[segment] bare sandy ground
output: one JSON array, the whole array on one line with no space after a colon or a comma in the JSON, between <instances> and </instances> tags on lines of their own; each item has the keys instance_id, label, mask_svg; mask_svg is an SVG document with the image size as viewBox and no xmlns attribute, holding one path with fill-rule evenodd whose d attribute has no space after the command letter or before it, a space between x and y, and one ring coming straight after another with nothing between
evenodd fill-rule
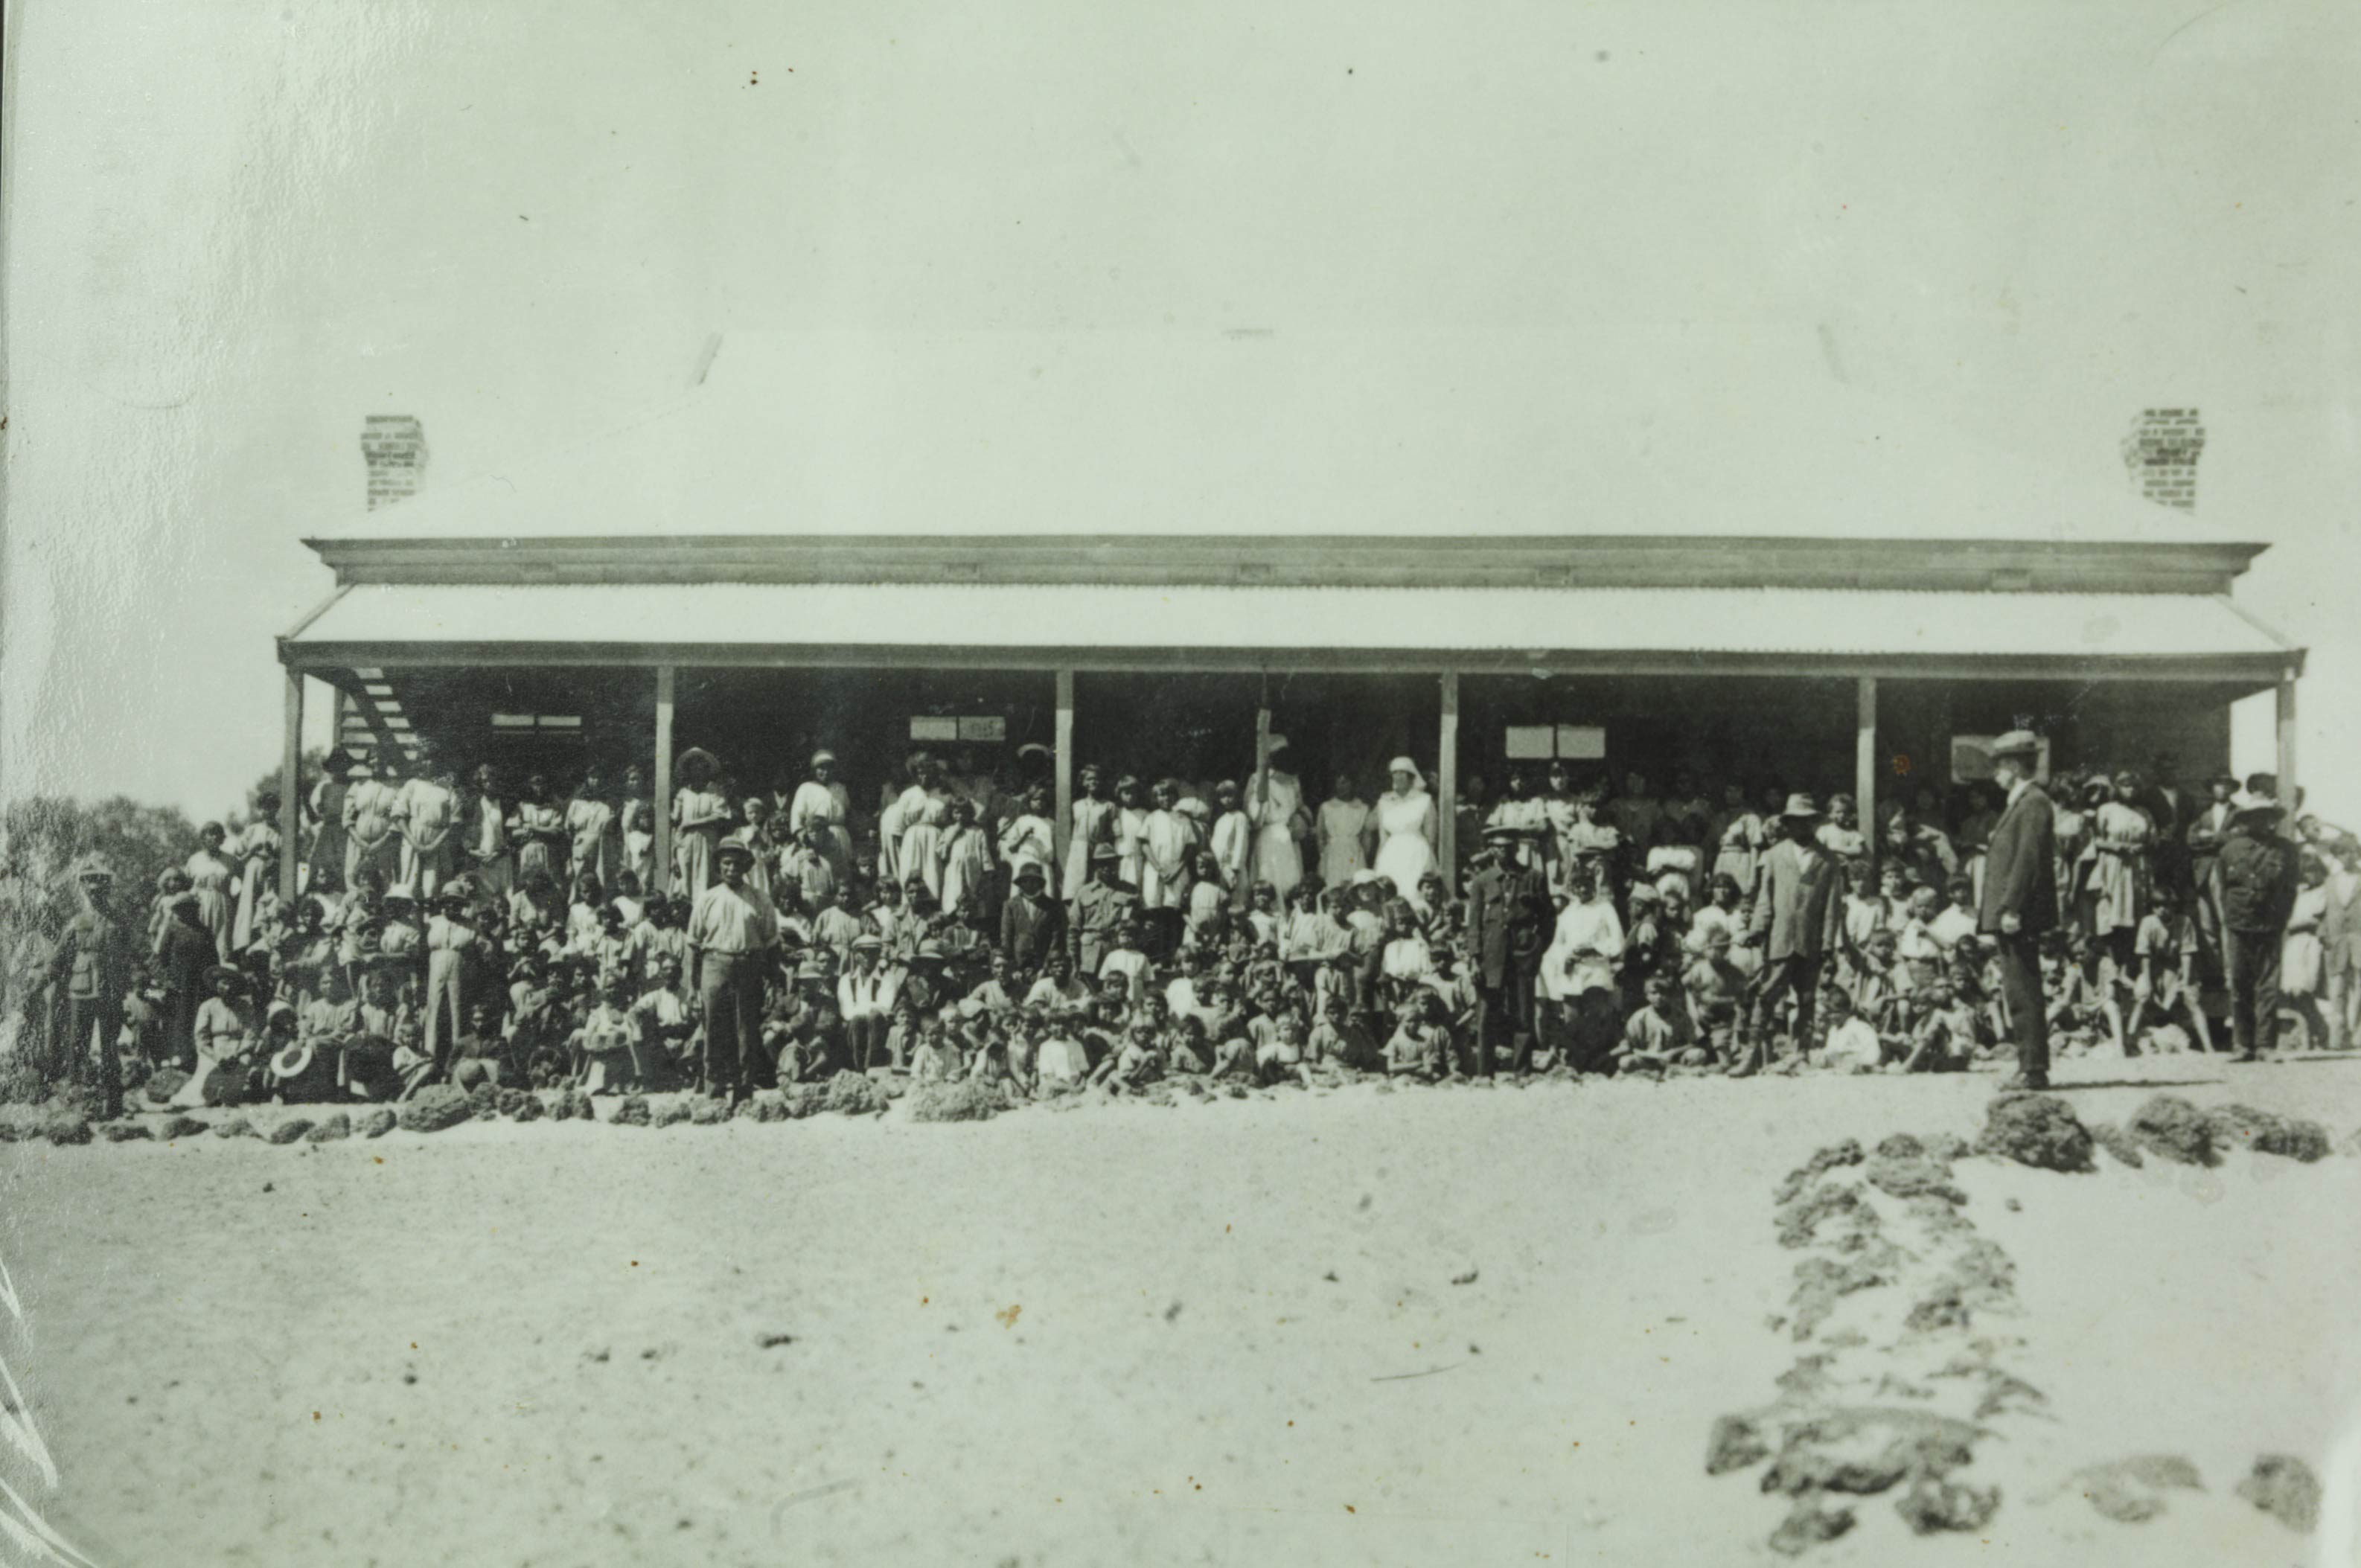
<instances>
[{"instance_id":1,"label":"bare sandy ground","mask_svg":"<svg viewBox=\"0 0 2361 1568\"><path fill-rule=\"evenodd\" d=\"M1771 1188L1822 1143L1898 1132L1975 1134L1992 1090L1983 1076L1297 1093L1166 1108L1128 1102L948 1126L840 1119L654 1130L507 1123L308 1147L203 1138L170 1146L0 1147L1 1247L25 1314L0 1340L61 1479L30 1499L98 1563L1707 1563L1780 1561L1764 1543L1786 1510L1746 1473L1709 1478L1703 1459L1715 1417L1767 1401L1800 1348L1777 1330L1796 1258L1774 1239ZM1962 1160L1963 1213L2017 1265L2012 1367L2049 1400L1979 1447L1966 1479L2002 1489L1999 1512L1970 1535L1911 1536L1886 1497L1859 1498L1860 1525L1806 1562L2265 1564L2344 1562L2361 1368L2352 1321L2361 1296L2361 1158L2309 1165L2235 1153L2214 1170L2112 1163L2085 1177ZM2081 1067L2080 1113L2118 1122L2153 1089L2316 1116L2341 1138L2361 1120L2361 1062L2234 1069L2181 1058ZM2205 1483L2143 1525L2102 1519L2067 1479L2081 1466L2143 1452L2185 1454ZM2330 1483L2330 1527L2304 1537L2233 1497L2232 1486L2264 1451L2307 1455Z\"/></svg>"}]
</instances>

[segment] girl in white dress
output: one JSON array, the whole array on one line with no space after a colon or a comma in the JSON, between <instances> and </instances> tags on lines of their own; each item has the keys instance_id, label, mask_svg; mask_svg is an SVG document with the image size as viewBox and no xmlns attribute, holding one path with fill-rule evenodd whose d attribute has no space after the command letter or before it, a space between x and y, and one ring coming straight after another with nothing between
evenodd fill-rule
<instances>
[{"instance_id":1,"label":"girl in white dress","mask_svg":"<svg viewBox=\"0 0 2361 1568\"><path fill-rule=\"evenodd\" d=\"M1267 769L1249 779L1244 806L1255 828L1251 881L1270 883L1282 902L1302 879L1303 866L1297 841L1300 819L1304 816L1300 782L1279 765L1288 744L1284 737L1273 733L1266 740Z\"/></svg>"},{"instance_id":2,"label":"girl in white dress","mask_svg":"<svg viewBox=\"0 0 2361 1568\"><path fill-rule=\"evenodd\" d=\"M1096 765L1086 765L1080 770L1078 783L1079 792L1071 806L1071 828L1062 881L1062 897L1069 901L1074 900L1090 879L1090 852L1099 842L1113 842L1112 815L1115 806L1103 795L1104 774Z\"/></svg>"},{"instance_id":3,"label":"girl in white dress","mask_svg":"<svg viewBox=\"0 0 2361 1568\"><path fill-rule=\"evenodd\" d=\"M1321 879L1323 886L1345 886L1367 865L1363 840L1368 829L1370 806L1359 798L1349 775L1339 774L1331 797L1322 805L1315 822Z\"/></svg>"},{"instance_id":4,"label":"girl in white dress","mask_svg":"<svg viewBox=\"0 0 2361 1568\"><path fill-rule=\"evenodd\" d=\"M1424 787L1422 774L1411 759L1401 755L1389 764L1393 787L1379 798L1371 815L1369 829L1376 841L1373 868L1392 883L1399 895L1417 912L1423 915L1426 906L1420 890L1420 879L1435 865L1439 819L1434 802Z\"/></svg>"},{"instance_id":5,"label":"girl in white dress","mask_svg":"<svg viewBox=\"0 0 2361 1568\"><path fill-rule=\"evenodd\" d=\"M221 823L208 821L200 831L201 846L182 866L198 898L200 924L214 938L217 955L225 964L230 960L236 869L225 847L226 833Z\"/></svg>"}]
</instances>

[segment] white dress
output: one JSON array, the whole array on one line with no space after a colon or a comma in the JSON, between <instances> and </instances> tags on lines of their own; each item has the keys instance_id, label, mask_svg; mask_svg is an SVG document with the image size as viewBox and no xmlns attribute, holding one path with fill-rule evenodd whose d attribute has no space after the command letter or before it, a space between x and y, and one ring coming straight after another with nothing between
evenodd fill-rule
<instances>
[{"instance_id":1,"label":"white dress","mask_svg":"<svg viewBox=\"0 0 2361 1568\"><path fill-rule=\"evenodd\" d=\"M1389 792L1379 797L1372 815L1379 840L1374 869L1390 880L1401 897L1421 912L1425 908L1419 889L1420 879L1436 865L1434 844L1437 829L1437 815L1433 797L1422 788L1415 788L1407 795Z\"/></svg>"},{"instance_id":2,"label":"white dress","mask_svg":"<svg viewBox=\"0 0 2361 1568\"><path fill-rule=\"evenodd\" d=\"M1321 876L1324 886L1347 885L1366 866L1363 835L1370 815L1370 807L1361 801L1332 798L1322 805L1317 817Z\"/></svg>"},{"instance_id":3,"label":"white dress","mask_svg":"<svg viewBox=\"0 0 2361 1568\"><path fill-rule=\"evenodd\" d=\"M1294 776L1273 768L1268 773L1267 788L1257 780L1248 782L1244 806L1256 828L1252 858L1253 881L1271 883L1282 904L1290 891L1302 881L1302 861L1296 840L1295 822L1302 810L1301 786Z\"/></svg>"}]
</instances>

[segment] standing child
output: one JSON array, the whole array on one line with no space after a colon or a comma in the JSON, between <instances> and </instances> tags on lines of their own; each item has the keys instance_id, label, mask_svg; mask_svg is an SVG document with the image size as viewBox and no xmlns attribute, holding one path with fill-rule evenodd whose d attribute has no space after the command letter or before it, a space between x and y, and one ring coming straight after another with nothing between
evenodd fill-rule
<instances>
[{"instance_id":1,"label":"standing child","mask_svg":"<svg viewBox=\"0 0 2361 1568\"><path fill-rule=\"evenodd\" d=\"M2136 933L2135 953L2136 974L2133 987L2134 1004L2124 1031L2127 1039L2137 1042L2151 1020L2159 1026L2185 1018L2191 1035L2206 1053L2213 1050L2208 1022L2193 982L2200 944L2196 924L2182 895L2175 889L2159 888Z\"/></svg>"}]
</instances>

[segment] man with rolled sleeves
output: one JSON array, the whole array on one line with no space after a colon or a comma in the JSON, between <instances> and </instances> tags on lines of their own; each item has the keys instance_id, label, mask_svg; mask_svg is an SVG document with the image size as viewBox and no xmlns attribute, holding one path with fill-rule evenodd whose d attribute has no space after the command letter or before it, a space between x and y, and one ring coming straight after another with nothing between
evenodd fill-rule
<instances>
[{"instance_id":1,"label":"man with rolled sleeves","mask_svg":"<svg viewBox=\"0 0 2361 1568\"><path fill-rule=\"evenodd\" d=\"M1994 786L2004 793L2006 805L1992 832L1987 848L1978 929L1995 944L2008 1010L2018 1049L2018 1072L2001 1085L2004 1090L2046 1090L2048 1086L2049 1053L2038 948L2040 938L2058 923L2058 904L2053 804L2031 776L2042 745L2034 732L2019 729L2002 735L1991 746Z\"/></svg>"},{"instance_id":2,"label":"man with rolled sleeves","mask_svg":"<svg viewBox=\"0 0 2361 1568\"><path fill-rule=\"evenodd\" d=\"M773 965L779 940L778 916L767 895L746 880L754 856L744 839L731 837L717 846L719 879L698 895L691 912L686 937L696 962L706 1038L706 1093L737 1102L751 1095L750 1078L758 1074L765 978Z\"/></svg>"},{"instance_id":3,"label":"man with rolled sleeves","mask_svg":"<svg viewBox=\"0 0 2361 1568\"><path fill-rule=\"evenodd\" d=\"M1498 823L1484 828L1482 862L1468 883L1467 929L1477 992L1477 1058L1478 1074L1488 1079L1495 1074L1495 1053L1500 1036L1507 1035L1512 1052L1512 1071L1521 1073L1528 1067L1534 1040L1538 978L1542 959L1552 939L1554 916L1542 872L1520 859L1517 850L1532 836L1520 828Z\"/></svg>"},{"instance_id":4,"label":"man with rolled sleeves","mask_svg":"<svg viewBox=\"0 0 2361 1568\"><path fill-rule=\"evenodd\" d=\"M118 1040L124 1024L125 1003L138 954L132 927L114 905L114 871L105 861L93 855L80 864L75 876L82 907L69 920L50 955L46 975L60 996L57 1014L63 1023L62 1061L77 1081L88 1081L93 1071L90 1055L92 1032L97 1032L96 1085L101 1094L103 1120L115 1120L124 1113Z\"/></svg>"},{"instance_id":5,"label":"man with rolled sleeves","mask_svg":"<svg viewBox=\"0 0 2361 1568\"><path fill-rule=\"evenodd\" d=\"M1745 1058L1728 1076L1749 1077L1771 1066L1770 1022L1779 1002L1792 994L1795 1004L1794 1041L1797 1053L1808 1051L1823 961L1839 918L1839 864L1817 838L1822 816L1809 794L1789 795L1779 822L1784 837L1763 857L1760 887L1744 942L1763 948L1763 963L1751 986L1752 999L1747 1011Z\"/></svg>"}]
</instances>

